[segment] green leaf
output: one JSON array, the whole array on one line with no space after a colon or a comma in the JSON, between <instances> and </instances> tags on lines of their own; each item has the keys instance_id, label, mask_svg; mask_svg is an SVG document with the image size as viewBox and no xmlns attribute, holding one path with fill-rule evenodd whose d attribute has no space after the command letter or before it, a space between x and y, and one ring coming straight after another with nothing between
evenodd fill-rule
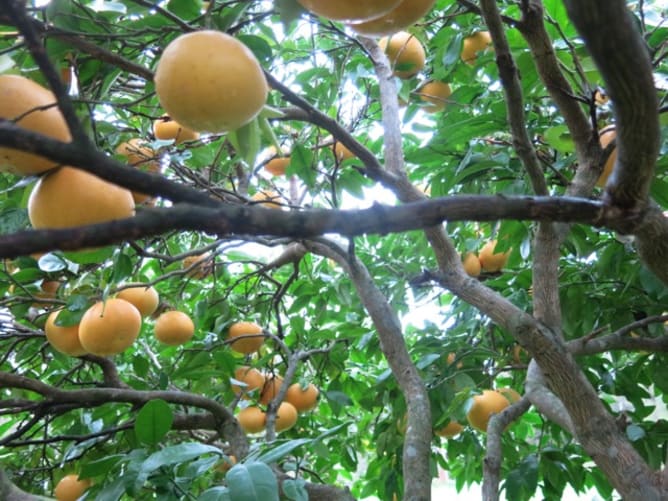
<instances>
[{"instance_id":1,"label":"green leaf","mask_svg":"<svg viewBox=\"0 0 668 501\"><path fill-rule=\"evenodd\" d=\"M287 175L296 175L309 187L314 187L317 179L317 174L313 167L313 154L312 150L301 145L296 145L291 152L291 161L286 172Z\"/></svg>"},{"instance_id":2,"label":"green leaf","mask_svg":"<svg viewBox=\"0 0 668 501\"><path fill-rule=\"evenodd\" d=\"M269 466L261 462L251 462L238 464L231 468L227 473L225 478L229 488L230 498L236 501L279 501L279 491L277 479Z\"/></svg>"},{"instance_id":3,"label":"green leaf","mask_svg":"<svg viewBox=\"0 0 668 501\"><path fill-rule=\"evenodd\" d=\"M289 479L282 482L282 487L283 493L288 499L296 501L309 501L309 496L306 490L305 485L305 481L301 479Z\"/></svg>"},{"instance_id":4,"label":"green leaf","mask_svg":"<svg viewBox=\"0 0 668 501\"><path fill-rule=\"evenodd\" d=\"M218 486L207 490L202 493L197 499L197 501L232 501L227 487Z\"/></svg>"},{"instance_id":5,"label":"green leaf","mask_svg":"<svg viewBox=\"0 0 668 501\"><path fill-rule=\"evenodd\" d=\"M145 404L139 412L135 421L134 428L137 438L142 442L149 445L154 445L158 444L171 428L173 421L173 416L171 408L163 399L152 400Z\"/></svg>"},{"instance_id":6,"label":"green leaf","mask_svg":"<svg viewBox=\"0 0 668 501\"><path fill-rule=\"evenodd\" d=\"M196 17L201 14L202 3L201 0L170 0L167 4L167 10L178 16L184 20L188 20Z\"/></svg>"}]
</instances>

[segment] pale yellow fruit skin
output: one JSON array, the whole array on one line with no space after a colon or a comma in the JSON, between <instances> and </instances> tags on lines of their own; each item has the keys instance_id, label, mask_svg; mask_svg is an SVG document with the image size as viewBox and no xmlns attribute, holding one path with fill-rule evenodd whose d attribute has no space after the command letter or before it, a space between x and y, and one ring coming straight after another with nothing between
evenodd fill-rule
<instances>
[{"instance_id":1,"label":"pale yellow fruit skin","mask_svg":"<svg viewBox=\"0 0 668 501\"><path fill-rule=\"evenodd\" d=\"M402 0L298 0L298 1L301 5L308 10L313 13L331 20L344 21L364 21L377 18L386 14L399 5Z\"/></svg>"},{"instance_id":2,"label":"pale yellow fruit skin","mask_svg":"<svg viewBox=\"0 0 668 501\"><path fill-rule=\"evenodd\" d=\"M235 379L246 384L246 386L231 385L232 391L236 394L242 394L242 398L248 399L248 393L260 391L263 387L265 383L265 376L259 371L257 369L246 366L236 368L234 378Z\"/></svg>"},{"instance_id":3,"label":"pale yellow fruit skin","mask_svg":"<svg viewBox=\"0 0 668 501\"><path fill-rule=\"evenodd\" d=\"M183 126L174 120L172 120L168 117L163 117L153 122L153 131L156 139L165 140L174 140L175 144L179 144L186 141L191 141L199 139L200 135L199 133Z\"/></svg>"},{"instance_id":4,"label":"pale yellow fruit skin","mask_svg":"<svg viewBox=\"0 0 668 501\"><path fill-rule=\"evenodd\" d=\"M55 324L57 317L61 310L51 312L47 320L44 329L47 340L54 349L59 352L70 356L77 357L87 354L87 352L80 343L79 336L79 324L67 327L59 326Z\"/></svg>"},{"instance_id":5,"label":"pale yellow fruit skin","mask_svg":"<svg viewBox=\"0 0 668 501\"><path fill-rule=\"evenodd\" d=\"M276 415L275 428L276 432L280 432L285 431L293 427L296 423L298 418L298 414L297 410L291 403L287 402L282 402L277 410Z\"/></svg>"},{"instance_id":6,"label":"pale yellow fruit skin","mask_svg":"<svg viewBox=\"0 0 668 501\"><path fill-rule=\"evenodd\" d=\"M304 391L299 383L295 383L289 386L285 396L285 400L293 405L299 413L308 411L312 409L317 405L319 392L316 386L311 383L310 382Z\"/></svg>"},{"instance_id":7,"label":"pale yellow fruit skin","mask_svg":"<svg viewBox=\"0 0 668 501\"><path fill-rule=\"evenodd\" d=\"M478 52L483 50L491 44L491 34L487 31L480 31L473 34L463 40L461 59L468 64L474 64Z\"/></svg>"},{"instance_id":8,"label":"pale yellow fruit skin","mask_svg":"<svg viewBox=\"0 0 668 501\"><path fill-rule=\"evenodd\" d=\"M153 314L156 310L159 304L159 295L155 288L151 286L148 287L142 286L132 287L121 290L117 295L118 298L126 300L135 306L143 317L147 317Z\"/></svg>"},{"instance_id":9,"label":"pale yellow fruit skin","mask_svg":"<svg viewBox=\"0 0 668 501\"><path fill-rule=\"evenodd\" d=\"M596 186L600 187L604 187L613 170L617 157L617 148L615 147L606 160L602 173L596 183ZM616 131L614 126L609 126L599 131L599 140L602 149L605 149L616 137Z\"/></svg>"},{"instance_id":10,"label":"pale yellow fruit skin","mask_svg":"<svg viewBox=\"0 0 668 501\"><path fill-rule=\"evenodd\" d=\"M467 414L467 418L471 426L481 431L486 432L489 420L492 414L497 414L510 405L509 401L505 396L498 392L493 390L484 390L481 395L475 395L473 398L473 404Z\"/></svg>"},{"instance_id":11,"label":"pale yellow fruit skin","mask_svg":"<svg viewBox=\"0 0 668 501\"><path fill-rule=\"evenodd\" d=\"M78 475L74 474L70 474L65 476L59 481L54 490L54 495L57 501L75 501L83 495L85 491L89 488L91 484L90 480L79 480Z\"/></svg>"},{"instance_id":12,"label":"pale yellow fruit skin","mask_svg":"<svg viewBox=\"0 0 668 501\"><path fill-rule=\"evenodd\" d=\"M155 337L161 342L165 344L175 346L183 344L191 339L194 335L195 327L191 318L184 312L173 310L161 314L156 321L154 328Z\"/></svg>"},{"instance_id":13,"label":"pale yellow fruit skin","mask_svg":"<svg viewBox=\"0 0 668 501\"><path fill-rule=\"evenodd\" d=\"M258 334L262 334L262 327L252 322L238 322L231 325L228 332L228 338L232 339L236 337L248 335L258 335L253 337L247 337L230 343L231 349L240 353L249 354L259 350L264 341L264 337Z\"/></svg>"},{"instance_id":14,"label":"pale yellow fruit skin","mask_svg":"<svg viewBox=\"0 0 668 501\"><path fill-rule=\"evenodd\" d=\"M447 425L440 429L434 431L435 435L445 438L451 438L457 435L463 431L464 427L459 423L457 421L451 420Z\"/></svg>"},{"instance_id":15,"label":"pale yellow fruit skin","mask_svg":"<svg viewBox=\"0 0 668 501\"><path fill-rule=\"evenodd\" d=\"M18 117L23 117L15 123L21 127L50 137L65 142L71 142L71 135L64 119L57 106L55 97L51 91L24 77L17 75L0 75L0 118L12 120ZM40 173L55 167L57 163L40 156L5 147L0 147L0 172L11 172L18 175L31 175Z\"/></svg>"},{"instance_id":16,"label":"pale yellow fruit skin","mask_svg":"<svg viewBox=\"0 0 668 501\"><path fill-rule=\"evenodd\" d=\"M103 302L101 301L93 305L84 314L79 325L79 336L81 344L89 353L100 356L106 356L118 354L124 351L132 345L138 336L141 328L142 320L139 311L130 303L124 300L116 298L110 298Z\"/></svg>"},{"instance_id":17,"label":"pale yellow fruit skin","mask_svg":"<svg viewBox=\"0 0 668 501\"><path fill-rule=\"evenodd\" d=\"M266 413L256 406L252 406L242 409L237 415L237 419L241 427L245 433L257 433L263 431L266 423Z\"/></svg>"},{"instance_id":18,"label":"pale yellow fruit skin","mask_svg":"<svg viewBox=\"0 0 668 501\"><path fill-rule=\"evenodd\" d=\"M379 40L379 45L386 54L393 70L393 74L398 77L404 79L410 78L423 69L426 61L426 53L424 47L415 36L405 31L401 31L389 37L385 37Z\"/></svg>"},{"instance_id":19,"label":"pale yellow fruit skin","mask_svg":"<svg viewBox=\"0 0 668 501\"><path fill-rule=\"evenodd\" d=\"M451 96L452 92L450 85L447 83L439 81L429 81L419 89L418 94L421 100L429 104L423 107L424 110L434 113L444 110L447 104L447 99Z\"/></svg>"},{"instance_id":20,"label":"pale yellow fruit skin","mask_svg":"<svg viewBox=\"0 0 668 501\"><path fill-rule=\"evenodd\" d=\"M423 17L430 11L436 0L403 0L398 6L388 13L380 17L361 23L354 23L350 25L354 32L367 36L374 36L378 37L387 36L400 31L404 30L415 23Z\"/></svg>"},{"instance_id":21,"label":"pale yellow fruit skin","mask_svg":"<svg viewBox=\"0 0 668 501\"><path fill-rule=\"evenodd\" d=\"M28 211L30 222L34 228L64 228L103 222L134 216L134 201L130 191L81 170L68 167L63 167L42 177L32 190L28 203Z\"/></svg>"},{"instance_id":22,"label":"pale yellow fruit skin","mask_svg":"<svg viewBox=\"0 0 668 501\"><path fill-rule=\"evenodd\" d=\"M157 94L161 104L169 116L184 126L199 132L224 132L237 129L252 120L265 105L268 93L268 86L261 66L251 51L243 43L224 33L211 30L203 30L182 35L171 42L164 51L157 66L154 79Z\"/></svg>"}]
</instances>

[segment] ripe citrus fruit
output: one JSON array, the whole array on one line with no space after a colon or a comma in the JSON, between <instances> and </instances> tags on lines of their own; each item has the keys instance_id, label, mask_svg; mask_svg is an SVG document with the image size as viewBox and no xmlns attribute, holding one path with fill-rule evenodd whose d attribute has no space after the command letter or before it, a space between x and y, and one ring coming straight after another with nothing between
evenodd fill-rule
<instances>
[{"instance_id":1,"label":"ripe citrus fruit","mask_svg":"<svg viewBox=\"0 0 668 501\"><path fill-rule=\"evenodd\" d=\"M133 344L140 332L142 320L139 312L135 306L125 300L116 298L111 298L96 303L85 312L81 320L79 328L79 337L81 344L89 353L100 356L107 356L121 353Z\"/></svg>"},{"instance_id":2,"label":"ripe citrus fruit","mask_svg":"<svg viewBox=\"0 0 668 501\"><path fill-rule=\"evenodd\" d=\"M363 1L355 0L297 0L301 5L311 12L331 20L344 21L364 21L376 18L386 14L399 5L402 0L367 0Z\"/></svg>"},{"instance_id":3,"label":"ripe citrus fruit","mask_svg":"<svg viewBox=\"0 0 668 501\"><path fill-rule=\"evenodd\" d=\"M40 291L34 294L34 297L39 300L33 303L33 307L39 308L42 302L47 302L41 300L48 300L55 299L57 295L57 292L61 284L59 281L51 280L44 280L40 286Z\"/></svg>"},{"instance_id":4,"label":"ripe citrus fruit","mask_svg":"<svg viewBox=\"0 0 668 501\"><path fill-rule=\"evenodd\" d=\"M447 365L452 365L455 361L457 358L456 353L452 352L448 354L446 359ZM463 362L460 360L461 361L457 362L456 368L458 368L458 369L463 367Z\"/></svg>"},{"instance_id":5,"label":"ripe citrus fruit","mask_svg":"<svg viewBox=\"0 0 668 501\"><path fill-rule=\"evenodd\" d=\"M423 69L426 59L426 54L423 46L415 36L405 31L401 31L389 37L384 37L379 41L379 45L386 53L395 76L404 79L410 78Z\"/></svg>"},{"instance_id":6,"label":"ripe citrus fruit","mask_svg":"<svg viewBox=\"0 0 668 501\"><path fill-rule=\"evenodd\" d=\"M511 249L510 249L505 252L494 253L497 244L497 240L491 240L486 243L483 246L480 250L478 255L482 269L488 272L498 272L505 266L510 255Z\"/></svg>"},{"instance_id":7,"label":"ripe citrus fruit","mask_svg":"<svg viewBox=\"0 0 668 501\"><path fill-rule=\"evenodd\" d=\"M155 322L154 331L155 337L162 343L175 346L184 344L192 338L194 334L195 328L193 321L186 313L176 310L172 310L161 314Z\"/></svg>"},{"instance_id":8,"label":"ripe citrus fruit","mask_svg":"<svg viewBox=\"0 0 668 501\"><path fill-rule=\"evenodd\" d=\"M276 415L275 428L276 432L279 432L287 430L293 427L296 423L298 418L298 414L297 410L291 403L287 402L282 402L277 410Z\"/></svg>"},{"instance_id":9,"label":"ripe citrus fruit","mask_svg":"<svg viewBox=\"0 0 668 501\"><path fill-rule=\"evenodd\" d=\"M481 264L479 259L477 255L473 252L469 252L465 254L462 263L465 271L468 275L472 277L476 277L480 275L481 271Z\"/></svg>"},{"instance_id":10,"label":"ripe citrus fruit","mask_svg":"<svg viewBox=\"0 0 668 501\"><path fill-rule=\"evenodd\" d=\"M290 156L284 157L276 157L271 159L264 165L264 169L270 173L275 176L280 176L285 175L287 168L290 163Z\"/></svg>"},{"instance_id":11,"label":"ripe citrus fruit","mask_svg":"<svg viewBox=\"0 0 668 501\"><path fill-rule=\"evenodd\" d=\"M299 383L295 383L290 385L285 396L285 401L289 402L296 408L298 412L304 412L313 409L317 404L319 391L315 385L309 383L304 390Z\"/></svg>"},{"instance_id":12,"label":"ripe citrus fruit","mask_svg":"<svg viewBox=\"0 0 668 501\"><path fill-rule=\"evenodd\" d=\"M368 36L387 36L406 29L427 14L434 4L436 0L402 0L400 4L388 13L380 17L364 22L351 24L350 27L357 33Z\"/></svg>"},{"instance_id":13,"label":"ripe citrus fruit","mask_svg":"<svg viewBox=\"0 0 668 501\"><path fill-rule=\"evenodd\" d=\"M521 399L521 395L514 389L509 387L499 388L496 391L506 397L510 404L515 403Z\"/></svg>"},{"instance_id":14,"label":"ripe citrus fruit","mask_svg":"<svg viewBox=\"0 0 668 501\"><path fill-rule=\"evenodd\" d=\"M266 423L266 413L256 406L250 406L241 410L237 415L237 419L242 429L247 433L257 433L263 431Z\"/></svg>"},{"instance_id":15,"label":"ripe citrus fruit","mask_svg":"<svg viewBox=\"0 0 668 501\"><path fill-rule=\"evenodd\" d=\"M462 48L461 59L468 64L472 64L476 61L477 53L488 47L491 43L491 37L489 31L479 31L465 38L464 37Z\"/></svg>"},{"instance_id":16,"label":"ripe citrus fruit","mask_svg":"<svg viewBox=\"0 0 668 501\"><path fill-rule=\"evenodd\" d=\"M134 214L134 202L130 191L103 180L82 170L69 167L62 167L43 176L34 187L28 201L28 215L33 227L37 229L48 228L64 228L103 222L130 217Z\"/></svg>"},{"instance_id":17,"label":"ripe citrus fruit","mask_svg":"<svg viewBox=\"0 0 668 501\"><path fill-rule=\"evenodd\" d=\"M160 172L160 163L154 150L146 145L145 141L138 138L133 138L126 142L120 143L116 149L116 153L125 157L129 164L142 170L155 173ZM151 198L151 196L140 192L132 191L133 198L136 204L140 204L145 202Z\"/></svg>"},{"instance_id":18,"label":"ripe citrus fruit","mask_svg":"<svg viewBox=\"0 0 668 501\"><path fill-rule=\"evenodd\" d=\"M51 91L22 76L5 74L0 76L0 117L11 121L19 118L15 123L22 128L36 132L64 142L71 142L71 136L65 121L59 109L56 105L56 99ZM18 175L32 175L43 172L56 166L55 162L37 155L6 147L0 147L0 172L11 172Z\"/></svg>"},{"instance_id":19,"label":"ripe citrus fruit","mask_svg":"<svg viewBox=\"0 0 668 501\"><path fill-rule=\"evenodd\" d=\"M234 130L251 121L265 105L268 93L268 87L261 65L250 50L242 42L222 32L211 30L203 30L181 35L167 45L160 59L154 77L156 92L162 106L173 119L194 131L223 132Z\"/></svg>"},{"instance_id":20,"label":"ripe citrus fruit","mask_svg":"<svg viewBox=\"0 0 668 501\"><path fill-rule=\"evenodd\" d=\"M265 383L261 391L260 396L260 403L264 405L268 405L276 396L280 390L283 382L283 377L276 375L270 375L266 377Z\"/></svg>"},{"instance_id":21,"label":"ripe citrus fruit","mask_svg":"<svg viewBox=\"0 0 668 501\"><path fill-rule=\"evenodd\" d=\"M599 178L596 183L596 186L600 187L604 187L613 170L617 157L617 148L615 147L607 158L605 162L603 170ZM616 134L615 125L603 128L599 133L599 139L601 148L604 149L616 138Z\"/></svg>"},{"instance_id":22,"label":"ripe citrus fruit","mask_svg":"<svg viewBox=\"0 0 668 501\"><path fill-rule=\"evenodd\" d=\"M82 346L79 339L79 325L65 326L57 326L55 322L61 310L50 313L45 324L44 331L47 339L51 346L57 351L73 357L78 357L86 354L87 352Z\"/></svg>"},{"instance_id":23,"label":"ripe citrus fruit","mask_svg":"<svg viewBox=\"0 0 668 501\"><path fill-rule=\"evenodd\" d=\"M194 266L194 268L187 273L187 276L202 280L212 273L213 269L213 262L209 260L210 254L208 253L203 253L203 254L188 256L183 259L182 264L182 269L188 269Z\"/></svg>"},{"instance_id":24,"label":"ripe citrus fruit","mask_svg":"<svg viewBox=\"0 0 668 501\"><path fill-rule=\"evenodd\" d=\"M85 491L91 486L91 480L80 480L77 474L70 474L65 476L59 481L54 490L54 495L57 501L75 501L83 495Z\"/></svg>"},{"instance_id":25,"label":"ripe citrus fruit","mask_svg":"<svg viewBox=\"0 0 668 501\"><path fill-rule=\"evenodd\" d=\"M199 133L183 126L174 120L173 120L168 116L166 115L153 122L153 132L156 139L165 140L174 140L175 144L179 144L186 141L191 141L199 139L200 135Z\"/></svg>"},{"instance_id":26,"label":"ripe citrus fruit","mask_svg":"<svg viewBox=\"0 0 668 501\"><path fill-rule=\"evenodd\" d=\"M447 83L439 81L429 81L418 90L418 94L421 100L429 104L422 107L426 111L433 113L441 111L445 109L448 99L452 93L451 86Z\"/></svg>"},{"instance_id":27,"label":"ripe citrus fruit","mask_svg":"<svg viewBox=\"0 0 668 501\"><path fill-rule=\"evenodd\" d=\"M357 156L353 152L340 142L336 141L333 147L333 151L336 158L338 162L342 162L351 158L355 158Z\"/></svg>"},{"instance_id":28,"label":"ripe citrus fruit","mask_svg":"<svg viewBox=\"0 0 668 501\"><path fill-rule=\"evenodd\" d=\"M282 206L280 202L280 195L273 191L268 191L260 190L253 195L251 199L259 204L267 208L280 210Z\"/></svg>"},{"instance_id":29,"label":"ripe citrus fruit","mask_svg":"<svg viewBox=\"0 0 668 501\"><path fill-rule=\"evenodd\" d=\"M467 419L470 425L480 431L486 431L489 420L492 415L500 412L510 405L509 401L505 396L498 392L493 390L484 390L482 394L473 396L473 403L467 414Z\"/></svg>"},{"instance_id":30,"label":"ripe citrus fruit","mask_svg":"<svg viewBox=\"0 0 668 501\"><path fill-rule=\"evenodd\" d=\"M248 336L253 335L253 337L247 337L233 341L230 345L231 349L240 353L249 354L259 350L264 341L263 330L261 326L252 322L238 322L231 325L228 332L228 338L233 339L242 336Z\"/></svg>"},{"instance_id":31,"label":"ripe citrus fruit","mask_svg":"<svg viewBox=\"0 0 668 501\"><path fill-rule=\"evenodd\" d=\"M248 394L255 391L258 392L262 389L265 383L265 377L259 370L247 366L243 366L236 369L234 375L234 379L245 384L245 386L241 386L232 384L231 388L234 393L237 394L241 393L244 399L249 398Z\"/></svg>"},{"instance_id":32,"label":"ripe citrus fruit","mask_svg":"<svg viewBox=\"0 0 668 501\"><path fill-rule=\"evenodd\" d=\"M159 304L159 294L153 286L138 286L124 289L119 292L116 297L127 301L134 305L139 311L143 318L151 315L156 311Z\"/></svg>"},{"instance_id":33,"label":"ripe citrus fruit","mask_svg":"<svg viewBox=\"0 0 668 501\"><path fill-rule=\"evenodd\" d=\"M451 420L447 425L439 429L434 431L436 435L441 437L448 438L454 437L463 431L464 427L459 423L457 421Z\"/></svg>"},{"instance_id":34,"label":"ripe citrus fruit","mask_svg":"<svg viewBox=\"0 0 668 501\"><path fill-rule=\"evenodd\" d=\"M220 462L216 465L215 469L221 473L225 473L234 466L237 462L236 456L230 455L222 458Z\"/></svg>"}]
</instances>

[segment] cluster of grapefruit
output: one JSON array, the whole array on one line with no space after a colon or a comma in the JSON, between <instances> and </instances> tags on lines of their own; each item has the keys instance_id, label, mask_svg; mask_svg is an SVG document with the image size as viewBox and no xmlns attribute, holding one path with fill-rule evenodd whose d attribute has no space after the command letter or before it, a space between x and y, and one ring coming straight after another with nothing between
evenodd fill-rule
<instances>
[{"instance_id":1,"label":"cluster of grapefruit","mask_svg":"<svg viewBox=\"0 0 668 501\"><path fill-rule=\"evenodd\" d=\"M46 321L44 329L47 340L56 351L75 357L91 354L101 356L118 355L133 345L141 330L142 319L155 313L159 304L159 295L153 286L134 286L123 289L114 297L99 301L86 310L78 323L74 325L60 325L57 318L63 310L56 310L50 313ZM176 310L163 312L156 320L154 326L154 335L160 342L170 345L180 345L191 339L195 329L193 321L186 313Z\"/></svg>"},{"instance_id":2,"label":"cluster of grapefruit","mask_svg":"<svg viewBox=\"0 0 668 501\"><path fill-rule=\"evenodd\" d=\"M463 257L462 263L465 270L469 276L476 277L480 275L482 271L493 273L501 271L506 264L512 250L511 248L504 252L496 252L497 240L490 240L484 244L477 254L474 252L468 252Z\"/></svg>"}]
</instances>

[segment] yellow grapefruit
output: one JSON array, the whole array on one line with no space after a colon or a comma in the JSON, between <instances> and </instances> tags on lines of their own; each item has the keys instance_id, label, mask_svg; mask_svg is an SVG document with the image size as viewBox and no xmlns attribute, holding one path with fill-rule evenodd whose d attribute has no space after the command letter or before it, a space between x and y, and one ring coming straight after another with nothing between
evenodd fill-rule
<instances>
[{"instance_id":1,"label":"yellow grapefruit","mask_svg":"<svg viewBox=\"0 0 668 501\"><path fill-rule=\"evenodd\" d=\"M161 342L165 344L175 346L184 344L192 338L194 334L195 328L193 321L186 313L176 310L172 310L161 314L155 322L154 331L155 337Z\"/></svg>"},{"instance_id":2,"label":"yellow grapefruit","mask_svg":"<svg viewBox=\"0 0 668 501\"><path fill-rule=\"evenodd\" d=\"M401 31L389 37L384 37L379 41L379 45L386 53L395 76L404 79L410 78L423 69L426 59L426 54L424 48L418 39L413 35L405 31Z\"/></svg>"},{"instance_id":3,"label":"yellow grapefruit","mask_svg":"<svg viewBox=\"0 0 668 501\"><path fill-rule=\"evenodd\" d=\"M511 404L515 403L521 399L521 395L517 391L510 387L503 387L505 388L500 388L496 390L496 391L504 396Z\"/></svg>"},{"instance_id":4,"label":"yellow grapefruit","mask_svg":"<svg viewBox=\"0 0 668 501\"><path fill-rule=\"evenodd\" d=\"M237 419L241 427L245 433L256 433L260 432L264 429L266 422L266 413L256 406L250 406L241 410L237 415Z\"/></svg>"},{"instance_id":5,"label":"yellow grapefruit","mask_svg":"<svg viewBox=\"0 0 668 501\"><path fill-rule=\"evenodd\" d=\"M230 326L228 333L228 339L233 339L242 336L252 336L232 341L230 344L231 349L240 353L249 354L259 350L264 341L263 330L261 326L252 322L236 322Z\"/></svg>"},{"instance_id":6,"label":"yellow grapefruit","mask_svg":"<svg viewBox=\"0 0 668 501\"><path fill-rule=\"evenodd\" d=\"M175 144L179 144L186 141L191 141L199 139L200 135L199 133L183 126L174 120L173 120L168 116L166 115L153 122L153 132L156 139L165 140L174 140Z\"/></svg>"},{"instance_id":7,"label":"yellow grapefruit","mask_svg":"<svg viewBox=\"0 0 668 501\"><path fill-rule=\"evenodd\" d=\"M280 210L282 206L280 202L280 195L274 191L268 190L260 190L254 194L251 198L253 201L267 208Z\"/></svg>"},{"instance_id":8,"label":"yellow grapefruit","mask_svg":"<svg viewBox=\"0 0 668 501\"><path fill-rule=\"evenodd\" d=\"M472 64L476 61L477 53L488 47L491 43L491 34L487 31L480 31L474 33L463 40L461 59L468 64Z\"/></svg>"},{"instance_id":9,"label":"yellow grapefruit","mask_svg":"<svg viewBox=\"0 0 668 501\"><path fill-rule=\"evenodd\" d=\"M336 158L339 162L345 161L351 158L355 158L357 156L353 152L344 145L338 141L336 141L333 147L333 151Z\"/></svg>"},{"instance_id":10,"label":"yellow grapefruit","mask_svg":"<svg viewBox=\"0 0 668 501\"><path fill-rule=\"evenodd\" d=\"M319 392L316 386L310 383L304 389L299 383L295 383L290 385L285 396L285 401L289 402L296 408L298 412L305 412L314 408L317 404Z\"/></svg>"},{"instance_id":11,"label":"yellow grapefruit","mask_svg":"<svg viewBox=\"0 0 668 501\"><path fill-rule=\"evenodd\" d=\"M483 245L479 252L479 258L482 269L488 272L498 272L506 265L512 249L510 249L505 252L501 252L495 253L495 249L497 244L497 240L491 240Z\"/></svg>"},{"instance_id":12,"label":"yellow grapefruit","mask_svg":"<svg viewBox=\"0 0 668 501\"><path fill-rule=\"evenodd\" d=\"M266 379L260 395L260 403L264 405L268 405L276 396L280 390L283 382L283 377L278 375L268 375Z\"/></svg>"},{"instance_id":13,"label":"yellow grapefruit","mask_svg":"<svg viewBox=\"0 0 668 501\"><path fill-rule=\"evenodd\" d=\"M156 311L159 304L159 294L153 286L138 286L124 289L119 292L116 297L126 300L135 306L143 317L147 317L151 315Z\"/></svg>"},{"instance_id":14,"label":"yellow grapefruit","mask_svg":"<svg viewBox=\"0 0 668 501\"><path fill-rule=\"evenodd\" d=\"M125 300L116 298L112 298L96 303L85 312L81 320L79 328L79 337L82 347L93 355L106 356L118 354L130 347L139 335L142 321L140 313L135 306Z\"/></svg>"},{"instance_id":15,"label":"yellow grapefruit","mask_svg":"<svg viewBox=\"0 0 668 501\"><path fill-rule=\"evenodd\" d=\"M604 187L613 170L617 157L617 148L614 147L605 162L603 170L599 178L596 183L596 186L600 187ZM599 133L599 140L602 149L605 149L612 141L616 139L616 134L615 125L603 128Z\"/></svg>"},{"instance_id":16,"label":"yellow grapefruit","mask_svg":"<svg viewBox=\"0 0 668 501\"><path fill-rule=\"evenodd\" d=\"M276 415L275 428L276 432L281 432L289 429L293 427L296 423L298 418L298 414L297 410L291 403L287 402L282 402L277 410Z\"/></svg>"},{"instance_id":17,"label":"yellow grapefruit","mask_svg":"<svg viewBox=\"0 0 668 501\"><path fill-rule=\"evenodd\" d=\"M71 142L71 136L65 121L56 103L55 97L51 91L24 77L17 75L0 75L0 118L11 120L16 120L16 125L28 130L39 133L64 142ZM55 167L57 163L37 155L6 147L0 147L0 172L11 172L18 175L34 175Z\"/></svg>"},{"instance_id":18,"label":"yellow grapefruit","mask_svg":"<svg viewBox=\"0 0 668 501\"><path fill-rule=\"evenodd\" d=\"M481 271L481 264L479 259L477 255L473 252L469 252L465 254L462 263L465 271L468 275L472 277L476 277L480 275Z\"/></svg>"},{"instance_id":19,"label":"yellow grapefruit","mask_svg":"<svg viewBox=\"0 0 668 501\"><path fill-rule=\"evenodd\" d=\"M467 414L467 419L470 425L480 431L486 432L489 420L492 415L500 412L510 405L509 401L505 396L498 392L493 390L484 390L481 395L475 395L473 398L473 403Z\"/></svg>"},{"instance_id":20,"label":"yellow grapefruit","mask_svg":"<svg viewBox=\"0 0 668 501\"><path fill-rule=\"evenodd\" d=\"M186 275L198 279L204 279L213 272L213 262L209 260L210 254L208 253L204 253L202 254L194 255L185 257L182 262L182 269L189 269L193 267Z\"/></svg>"},{"instance_id":21,"label":"yellow grapefruit","mask_svg":"<svg viewBox=\"0 0 668 501\"><path fill-rule=\"evenodd\" d=\"M259 370L247 366L243 366L236 369L234 375L234 379L245 384L245 386L241 386L232 384L231 388L234 393L237 394L241 393L243 398L247 399L249 393L256 391L261 391L265 383L265 377Z\"/></svg>"},{"instance_id":22,"label":"yellow grapefruit","mask_svg":"<svg viewBox=\"0 0 668 501\"><path fill-rule=\"evenodd\" d=\"M70 356L77 357L84 355L87 353L81 344L79 338L79 325L65 326L58 326L55 322L61 310L50 313L45 324L44 331L49 344L57 351Z\"/></svg>"},{"instance_id":23,"label":"yellow grapefruit","mask_svg":"<svg viewBox=\"0 0 668 501\"><path fill-rule=\"evenodd\" d=\"M54 490L54 494L56 501L77 501L91 485L91 481L87 479L85 480L80 480L77 474L70 474L65 476L59 481Z\"/></svg>"},{"instance_id":24,"label":"yellow grapefruit","mask_svg":"<svg viewBox=\"0 0 668 501\"><path fill-rule=\"evenodd\" d=\"M445 426L433 432L438 436L446 438L451 438L459 434L465 428L461 424L454 420L450 420L450 422Z\"/></svg>"},{"instance_id":25,"label":"yellow grapefruit","mask_svg":"<svg viewBox=\"0 0 668 501\"><path fill-rule=\"evenodd\" d=\"M223 132L234 130L251 121L265 105L268 93L268 87L261 65L251 51L242 42L222 32L211 30L203 30L181 35L168 44L161 56L154 77L156 92L162 106L173 119L194 131Z\"/></svg>"},{"instance_id":26,"label":"yellow grapefruit","mask_svg":"<svg viewBox=\"0 0 668 501\"><path fill-rule=\"evenodd\" d=\"M275 176L281 176L286 174L286 170L290 163L290 156L284 157L276 157L271 159L264 165L264 169L270 173Z\"/></svg>"},{"instance_id":27,"label":"yellow grapefruit","mask_svg":"<svg viewBox=\"0 0 668 501\"><path fill-rule=\"evenodd\" d=\"M399 5L402 0L366 0L362 1L356 0L297 0L301 5L308 10L313 13L331 20L342 21L364 21L377 18L386 14Z\"/></svg>"},{"instance_id":28,"label":"yellow grapefruit","mask_svg":"<svg viewBox=\"0 0 668 501\"><path fill-rule=\"evenodd\" d=\"M452 93L451 86L447 83L439 81L429 81L420 88L417 93L422 101L429 104L423 106L423 110L433 113L444 110L447 104L447 100Z\"/></svg>"},{"instance_id":29,"label":"yellow grapefruit","mask_svg":"<svg viewBox=\"0 0 668 501\"><path fill-rule=\"evenodd\" d=\"M130 191L108 182L84 171L69 167L62 167L43 176L34 187L28 201L28 215L33 227L37 229L48 228L64 228L103 222L130 217L134 214L134 202Z\"/></svg>"},{"instance_id":30,"label":"yellow grapefruit","mask_svg":"<svg viewBox=\"0 0 668 501\"><path fill-rule=\"evenodd\" d=\"M351 24L350 27L357 33L368 36L387 36L400 31L404 30L415 23L429 12L436 0L402 0L400 4L388 13L380 17L364 22Z\"/></svg>"}]
</instances>

